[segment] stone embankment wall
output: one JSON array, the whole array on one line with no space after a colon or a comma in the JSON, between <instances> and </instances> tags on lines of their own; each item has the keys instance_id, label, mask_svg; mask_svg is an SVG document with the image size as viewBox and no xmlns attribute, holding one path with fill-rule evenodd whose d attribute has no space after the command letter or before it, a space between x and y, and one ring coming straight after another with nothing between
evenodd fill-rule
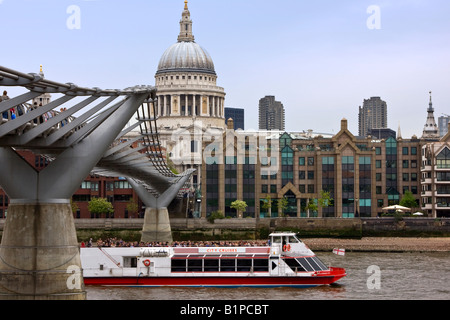
<instances>
[{"instance_id":1,"label":"stone embankment wall","mask_svg":"<svg viewBox=\"0 0 450 320\"><path fill-rule=\"evenodd\" d=\"M171 219L171 226L175 238L180 240L191 239L243 239L266 238L271 231L289 231L298 232L304 238L354 238L388 236L400 237L405 236L427 237L434 236L441 237L445 236L450 237L450 219L416 218L405 218L401 219L389 218L346 219L332 218L321 219L317 218L305 218L299 219L293 218L255 219L246 218L242 219L221 219L211 223L204 219ZM143 219L78 219L74 221L78 232L90 233L94 230L110 232L119 230L123 232L138 233L143 229ZM0 231L3 231L4 220L0 220Z\"/></svg>"}]
</instances>

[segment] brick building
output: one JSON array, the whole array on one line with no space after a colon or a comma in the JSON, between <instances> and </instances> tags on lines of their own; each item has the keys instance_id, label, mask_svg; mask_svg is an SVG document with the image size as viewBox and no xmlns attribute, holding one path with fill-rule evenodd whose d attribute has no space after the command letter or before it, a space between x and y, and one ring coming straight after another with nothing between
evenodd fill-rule
<instances>
[{"instance_id":1,"label":"brick building","mask_svg":"<svg viewBox=\"0 0 450 320\"><path fill-rule=\"evenodd\" d=\"M399 203L406 191L411 191L417 201L417 210L421 209L421 151L424 146L433 142L418 139L414 136L410 139L396 138L378 139L355 137L348 129L345 118L341 123L341 129L335 136L311 133L263 132L239 132L229 129L225 132L223 142L204 142L205 153L202 168L202 208L201 213L204 218L215 211L221 211L225 216L236 217L237 211L230 208L231 203L237 199L246 201L248 208L242 217L269 217L281 216L282 212L277 208L277 199L287 198L287 207L282 211L284 215L294 217L340 217L344 218L363 217L373 217L379 215L384 207ZM331 206L318 208L317 212L309 212L306 208L307 203L319 199L322 190L329 191L334 200ZM272 201L271 211L262 207L268 196ZM429 212L431 216L436 216L436 212ZM447 216L448 212L441 215Z\"/></svg>"}]
</instances>

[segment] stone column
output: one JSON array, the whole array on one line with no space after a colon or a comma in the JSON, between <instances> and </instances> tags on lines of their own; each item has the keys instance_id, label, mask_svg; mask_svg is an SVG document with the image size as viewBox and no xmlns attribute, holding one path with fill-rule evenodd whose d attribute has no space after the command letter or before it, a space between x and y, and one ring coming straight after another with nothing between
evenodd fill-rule
<instances>
[{"instance_id":1,"label":"stone column","mask_svg":"<svg viewBox=\"0 0 450 320\"><path fill-rule=\"evenodd\" d=\"M21 204L11 203L8 208L8 214L0 249L0 299L9 300L85 300L86 296L79 253L79 248L70 203L38 204Z\"/></svg>"},{"instance_id":2,"label":"stone column","mask_svg":"<svg viewBox=\"0 0 450 320\"><path fill-rule=\"evenodd\" d=\"M146 208L143 228L142 233L141 241L146 242L173 242L170 222L169 215L167 208Z\"/></svg>"},{"instance_id":3,"label":"stone column","mask_svg":"<svg viewBox=\"0 0 450 320\"><path fill-rule=\"evenodd\" d=\"M70 204L70 198L95 165L99 162L111 144L147 97L147 92L129 98L86 137L82 141L67 148L58 155L49 166L38 172L34 169L10 147L0 147L0 161L4 169L0 177L0 184L11 199L0 248L0 299L21 300L27 299L40 300L82 300L86 297L81 266L81 262L73 216Z\"/></svg>"},{"instance_id":4,"label":"stone column","mask_svg":"<svg viewBox=\"0 0 450 320\"><path fill-rule=\"evenodd\" d=\"M163 111L163 115L166 116L168 115L167 108L167 97L168 96L164 95L164 100Z\"/></svg>"}]
</instances>

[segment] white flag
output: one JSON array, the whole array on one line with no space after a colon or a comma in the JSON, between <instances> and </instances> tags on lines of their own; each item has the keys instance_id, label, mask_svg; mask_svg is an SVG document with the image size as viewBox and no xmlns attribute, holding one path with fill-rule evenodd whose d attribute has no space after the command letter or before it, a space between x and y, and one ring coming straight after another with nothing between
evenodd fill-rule
<instances>
[{"instance_id":1,"label":"white flag","mask_svg":"<svg viewBox=\"0 0 450 320\"><path fill-rule=\"evenodd\" d=\"M345 249L339 249L335 248L334 250L333 248L333 252L334 254L344 256L345 254Z\"/></svg>"}]
</instances>

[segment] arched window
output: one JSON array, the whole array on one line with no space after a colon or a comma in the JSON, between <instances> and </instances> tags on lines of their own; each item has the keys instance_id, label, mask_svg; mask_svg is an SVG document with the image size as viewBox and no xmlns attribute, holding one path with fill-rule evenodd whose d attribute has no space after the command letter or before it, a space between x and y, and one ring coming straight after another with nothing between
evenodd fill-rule
<instances>
[{"instance_id":1,"label":"arched window","mask_svg":"<svg viewBox=\"0 0 450 320\"><path fill-rule=\"evenodd\" d=\"M450 168L450 149L446 147L438 154L437 159L437 168L439 169L443 169Z\"/></svg>"}]
</instances>

